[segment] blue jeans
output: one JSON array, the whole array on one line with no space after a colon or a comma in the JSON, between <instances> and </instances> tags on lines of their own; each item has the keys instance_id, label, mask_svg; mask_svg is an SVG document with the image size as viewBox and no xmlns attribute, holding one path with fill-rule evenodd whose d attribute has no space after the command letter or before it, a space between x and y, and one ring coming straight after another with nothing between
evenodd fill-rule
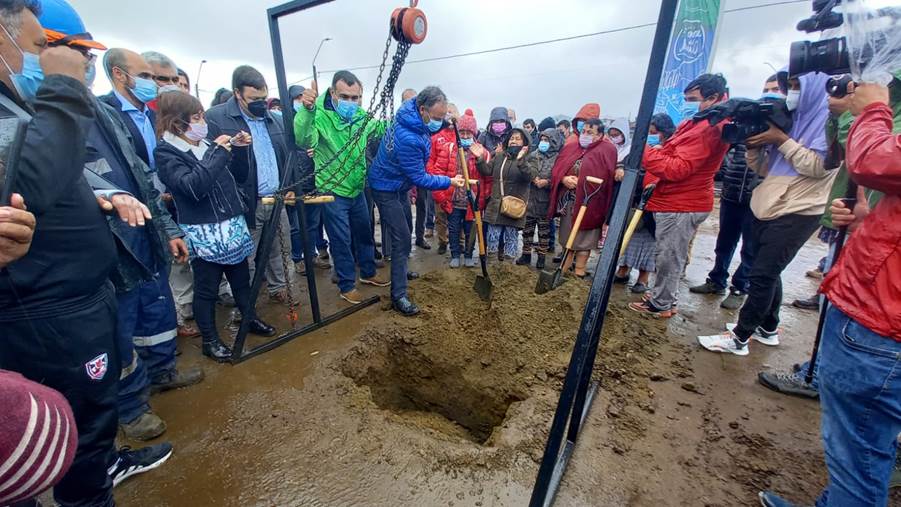
<instances>
[{"instance_id":1,"label":"blue jeans","mask_svg":"<svg viewBox=\"0 0 901 507\"><path fill-rule=\"evenodd\" d=\"M307 241L315 245L314 252L318 255L319 251L327 249L328 243L324 237L323 214L321 205L309 205L306 207L307 217ZM300 262L303 258L303 250L301 240L299 213L298 206L287 206L286 209L289 221L291 233L290 236L291 241L292 259L295 262Z\"/></svg>"},{"instance_id":2,"label":"blue jeans","mask_svg":"<svg viewBox=\"0 0 901 507\"><path fill-rule=\"evenodd\" d=\"M895 462L898 435L901 431L901 342L876 334L833 307L829 307L824 329L818 366L822 433L830 482L816 503L817 507L834 506L848 507L861 506L887 506L888 483Z\"/></svg>"},{"instance_id":3,"label":"blue jeans","mask_svg":"<svg viewBox=\"0 0 901 507\"><path fill-rule=\"evenodd\" d=\"M464 246L469 244L473 221L466 221L466 209L456 209L456 207L448 217L448 241L452 259L458 258L462 255L468 259L473 257L473 250L463 252ZM464 236L461 238L461 232Z\"/></svg>"},{"instance_id":4,"label":"blue jeans","mask_svg":"<svg viewBox=\"0 0 901 507\"><path fill-rule=\"evenodd\" d=\"M708 281L722 288L726 288L730 265L740 238L742 242L742 247L740 252L741 263L733 275L732 280L732 288L747 294L750 287L749 277L754 260L753 237L752 233L753 217L749 204L742 204L723 199L720 203L720 226L715 248L716 255L714 267L708 276Z\"/></svg>"},{"instance_id":5,"label":"blue jeans","mask_svg":"<svg viewBox=\"0 0 901 507\"><path fill-rule=\"evenodd\" d=\"M347 198L335 195L335 202L323 204L324 219L326 231L331 242L331 253L340 292L346 293L354 290L356 279L356 266L359 265L361 278L375 277L376 271L374 256L374 245L370 230L369 213L364 195L361 193L354 198Z\"/></svg>"},{"instance_id":6,"label":"blue jeans","mask_svg":"<svg viewBox=\"0 0 901 507\"><path fill-rule=\"evenodd\" d=\"M386 224L391 242L391 295L392 301L397 301L407 296L407 268L409 256L412 248L410 223L412 214L407 191L395 192L384 192L372 190L373 198L378 208L382 223Z\"/></svg>"}]
</instances>

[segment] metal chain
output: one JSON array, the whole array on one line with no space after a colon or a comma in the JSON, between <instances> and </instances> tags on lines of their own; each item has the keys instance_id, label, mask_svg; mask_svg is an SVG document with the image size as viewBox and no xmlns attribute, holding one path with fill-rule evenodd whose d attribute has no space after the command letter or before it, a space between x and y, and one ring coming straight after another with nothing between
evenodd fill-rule
<instances>
[{"instance_id":1,"label":"metal chain","mask_svg":"<svg viewBox=\"0 0 901 507\"><path fill-rule=\"evenodd\" d=\"M282 222L279 218L277 221L277 227L276 232L278 239L282 262L286 280L287 280L286 290L286 294L288 302L288 318L291 323L292 328L296 328L299 319L297 309L299 305L295 299L291 279L291 273L288 262L288 252L285 244L285 240Z\"/></svg>"}]
</instances>

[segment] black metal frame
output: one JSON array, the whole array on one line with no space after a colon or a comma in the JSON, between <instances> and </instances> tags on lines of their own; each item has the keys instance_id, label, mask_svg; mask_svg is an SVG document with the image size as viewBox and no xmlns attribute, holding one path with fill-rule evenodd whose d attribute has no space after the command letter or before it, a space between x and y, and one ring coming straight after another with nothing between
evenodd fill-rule
<instances>
[{"instance_id":1,"label":"black metal frame","mask_svg":"<svg viewBox=\"0 0 901 507\"><path fill-rule=\"evenodd\" d=\"M678 0L662 0L639 110L630 154L625 162L625 175L617 196L610 219L606 244L600 256L556 410L530 502L531 507L547 506L553 503L569 461L572 456L579 432L598 389L597 383L590 382L611 290L614 273L635 189L638 184L640 166L661 77L676 11ZM561 453L564 434L566 441Z\"/></svg>"},{"instance_id":2,"label":"black metal frame","mask_svg":"<svg viewBox=\"0 0 901 507\"><path fill-rule=\"evenodd\" d=\"M378 296L367 299L363 303L341 310L323 319L319 303L313 261L313 245L308 244L306 233L306 205L299 197L297 203L306 274L313 323L284 334L264 344L245 352L244 347L249 329L249 319L242 319L235 341L231 358L231 363L236 364L271 350L296 338L325 326L379 301ZM279 24L280 18L333 1L334 0L293 0L267 10L269 28L280 101L288 106L292 103L289 96ZM276 202L271 216L264 226L256 256L257 266L265 266L271 251L279 225L279 219L285 203L280 197ZM297 151L293 131L294 107L283 107L283 115L285 144L288 149L287 167L293 167L296 163ZM255 269L251 287L251 298L255 305L266 269ZM281 187L290 183L291 172L286 170Z\"/></svg>"}]
</instances>

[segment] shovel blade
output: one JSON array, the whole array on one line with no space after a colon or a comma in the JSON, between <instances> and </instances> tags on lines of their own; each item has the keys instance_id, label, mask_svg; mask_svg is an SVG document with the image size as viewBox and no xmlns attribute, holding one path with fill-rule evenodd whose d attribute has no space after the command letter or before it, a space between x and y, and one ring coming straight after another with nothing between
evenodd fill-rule
<instances>
[{"instance_id":1,"label":"shovel blade","mask_svg":"<svg viewBox=\"0 0 901 507\"><path fill-rule=\"evenodd\" d=\"M558 269L554 271L541 271L536 285L535 292L537 294L543 294L556 288L562 284L562 280L561 271Z\"/></svg>"},{"instance_id":2,"label":"shovel blade","mask_svg":"<svg viewBox=\"0 0 901 507\"><path fill-rule=\"evenodd\" d=\"M493 296L493 285L490 279L486 277L481 275L477 275L474 286L475 291L476 291L480 298L486 301L491 301Z\"/></svg>"}]
</instances>

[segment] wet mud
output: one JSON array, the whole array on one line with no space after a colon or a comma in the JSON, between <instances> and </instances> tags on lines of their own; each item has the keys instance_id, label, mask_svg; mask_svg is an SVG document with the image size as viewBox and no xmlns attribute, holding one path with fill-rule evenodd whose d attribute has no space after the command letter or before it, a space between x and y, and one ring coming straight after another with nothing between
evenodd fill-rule
<instances>
[{"instance_id":1,"label":"wet mud","mask_svg":"<svg viewBox=\"0 0 901 507\"><path fill-rule=\"evenodd\" d=\"M201 385L153 397L152 406L167 422L176 453L163 467L122 484L116 491L118 503L127 506L221 505L226 506L521 506L528 502L588 292L588 283L572 279L548 294L535 295L536 270L512 265L491 266L496 295L489 308L472 290L476 270L445 270L446 260L432 252L416 252L411 264L425 275L411 285L412 298L424 309L420 318L403 318L379 304L238 366L214 365L200 357L198 341L181 342L181 364L201 364L209 375ZM785 368L809 354L817 315L784 308L785 343L778 348L753 347L749 358L724 357L701 350L693 337L719 330L738 315L718 308L719 299L681 292L679 315L667 322L644 318L624 308L636 296L617 285L606 316L594 377L600 385L555 504L564 506L651 505L755 505L758 490L775 489L793 501L810 503L826 481L820 439L817 403L783 396L756 385L757 370ZM786 274L786 301L808 295L816 286L802 275L825 250L811 241ZM685 285L702 282L711 265L716 220L710 219L697 238ZM324 271L318 278L324 308L341 307ZM262 303L260 313L285 329L284 308Z\"/></svg>"}]
</instances>

